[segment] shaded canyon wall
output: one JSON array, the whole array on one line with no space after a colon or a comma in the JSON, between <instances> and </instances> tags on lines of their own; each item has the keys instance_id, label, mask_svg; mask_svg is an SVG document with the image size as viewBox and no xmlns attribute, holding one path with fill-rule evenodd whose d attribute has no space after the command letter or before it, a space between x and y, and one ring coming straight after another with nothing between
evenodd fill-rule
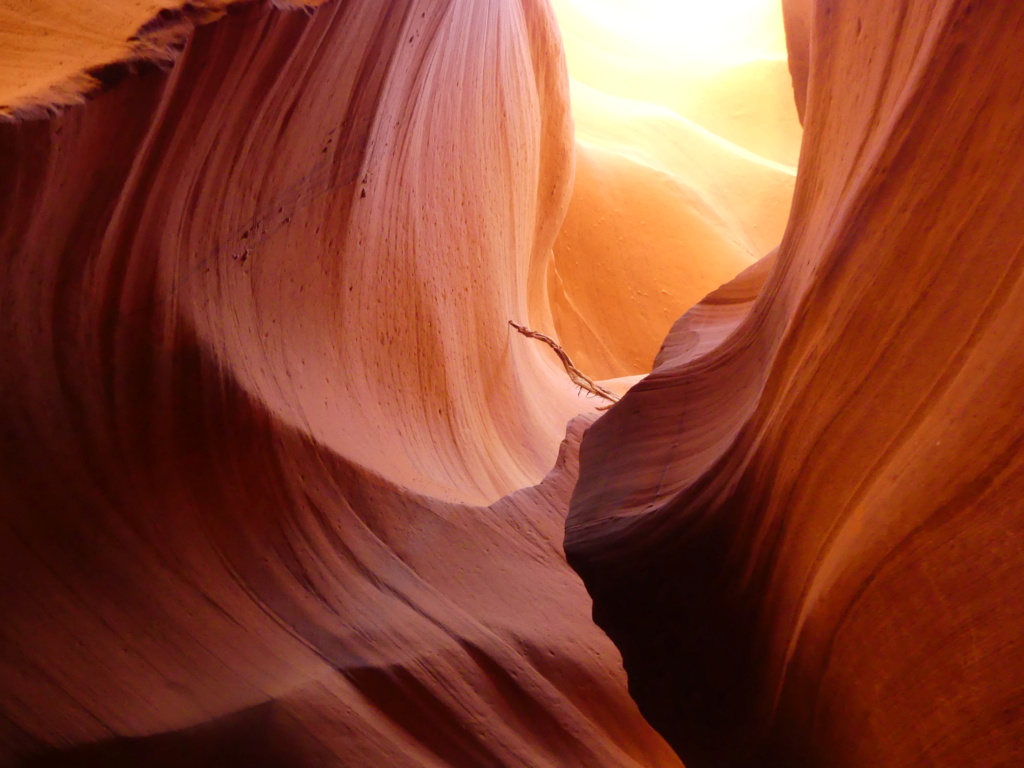
<instances>
[{"instance_id":1,"label":"shaded canyon wall","mask_svg":"<svg viewBox=\"0 0 1024 768\"><path fill-rule=\"evenodd\" d=\"M790 59L806 127L792 214L778 254L714 294L675 324L651 374L586 433L567 529L566 549L595 599L594 615L623 652L632 694L689 766L1012 766L1024 761L1024 665L1020 641L1024 608L1024 423L1019 412L1024 375L1019 348L1024 314L1024 165L1017 156L1024 134L1022 101L1024 14L1016 4L959 0L842 2L788 3L790 42L803 53Z\"/></svg>"}]
</instances>

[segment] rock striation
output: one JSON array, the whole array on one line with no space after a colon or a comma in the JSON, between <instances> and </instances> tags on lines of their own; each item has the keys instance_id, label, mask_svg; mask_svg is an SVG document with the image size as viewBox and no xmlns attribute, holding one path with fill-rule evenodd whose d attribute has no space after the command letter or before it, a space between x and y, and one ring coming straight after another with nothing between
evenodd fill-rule
<instances>
[{"instance_id":1,"label":"rock striation","mask_svg":"<svg viewBox=\"0 0 1024 768\"><path fill-rule=\"evenodd\" d=\"M784 0L787 50L701 74L628 64L566 27L569 53L587 64L570 83L556 19L547 0L334 0L303 4L265 0L11 0L0 11L0 766L638 766L844 768L1023 764L1024 426L1019 414L1024 372L1017 341L1024 331L1024 168L1016 152L1024 142L1024 11L997 0ZM595 378L653 371L604 414L573 388L550 351L513 333L509 319L557 335ZM635 101L621 91L631 76L647 90Z\"/></svg>"},{"instance_id":2,"label":"rock striation","mask_svg":"<svg viewBox=\"0 0 1024 768\"><path fill-rule=\"evenodd\" d=\"M573 169L572 132L561 46L550 8L540 0L352 1L301 7L281 3L13 3L0 9L4 64L0 134L0 734L0 764L57 765L676 766L678 759L641 717L626 691L618 653L592 621L584 587L565 562L561 542L579 439L597 404L579 396L547 351L516 336L506 323L541 312L547 301L541 277L568 202Z\"/></svg>"},{"instance_id":3,"label":"rock striation","mask_svg":"<svg viewBox=\"0 0 1024 768\"><path fill-rule=\"evenodd\" d=\"M567 529L566 550L594 598L594 617L622 650L633 696L690 768L705 766L1012 766L1024 760L1024 677L1020 641L1024 608L1024 425L1018 407L1024 379L1018 340L1023 331L1024 167L1014 156L1023 139L1024 13L1014 4L960 0L870 0L855 2L786 3L795 88L805 130L792 213L777 255L713 294L673 326L653 372L586 432Z\"/></svg>"}]
</instances>

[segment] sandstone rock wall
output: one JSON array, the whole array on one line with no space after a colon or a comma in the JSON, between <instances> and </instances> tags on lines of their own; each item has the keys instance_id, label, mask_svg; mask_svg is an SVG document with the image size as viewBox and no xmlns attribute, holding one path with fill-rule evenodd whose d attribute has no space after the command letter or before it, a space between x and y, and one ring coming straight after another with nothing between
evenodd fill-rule
<instances>
[{"instance_id":1,"label":"sandstone rock wall","mask_svg":"<svg viewBox=\"0 0 1024 768\"><path fill-rule=\"evenodd\" d=\"M804 143L789 227L767 275L745 274L676 323L654 372L586 433L567 531L567 551L595 599L595 618L619 645L640 708L690 766L1011 766L1022 761L1024 668L1020 651L1024 549L1021 365L1024 168L1016 157L1024 132L1022 103L1024 15L1016 5L994 2L822 2L800 20L810 31ZM797 63L797 93L805 80Z\"/></svg>"},{"instance_id":2,"label":"sandstone rock wall","mask_svg":"<svg viewBox=\"0 0 1024 768\"><path fill-rule=\"evenodd\" d=\"M572 137L560 43L548 6L532 0L487 3L359 0L298 9L266 2L170 9L150 21L144 4L8 7L0 25L31 47L40 24L93 75L61 79L44 57L22 67L61 99L33 101L8 82L0 145L0 764L42 754L42 764L300 766L677 765L677 760L628 699L616 650L590 620L587 596L562 556L561 541L583 416L555 461L570 417L592 410L541 348L511 334L506 321L531 315L530 285L542 271L567 203L572 169Z\"/></svg>"}]
</instances>

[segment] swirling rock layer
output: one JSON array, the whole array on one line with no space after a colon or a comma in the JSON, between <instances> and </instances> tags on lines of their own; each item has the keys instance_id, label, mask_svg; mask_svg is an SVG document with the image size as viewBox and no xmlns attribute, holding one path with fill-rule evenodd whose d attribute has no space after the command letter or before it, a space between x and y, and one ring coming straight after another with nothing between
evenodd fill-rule
<instances>
[{"instance_id":1,"label":"swirling rock layer","mask_svg":"<svg viewBox=\"0 0 1024 768\"><path fill-rule=\"evenodd\" d=\"M1023 139L1024 13L1014 4L960 0L872 0L854 4L819 0L809 13L806 3L789 3L791 46L807 26L807 66L794 64L798 95L806 91L804 144L790 223L774 263L718 292L674 327L655 371L587 432L581 451L581 473L567 525L567 551L595 599L595 617L619 645L640 708L690 766L1012 766L1024 760L1024 667L1020 644L1024 606L1024 425L1018 408L1024 379L1018 340L1024 331L1024 166L1015 154Z\"/></svg>"},{"instance_id":2,"label":"swirling rock layer","mask_svg":"<svg viewBox=\"0 0 1024 768\"><path fill-rule=\"evenodd\" d=\"M6 9L0 29L58 20L38 35L58 37L93 78L63 78L44 62L25 65L23 81L4 83L5 121L0 130L0 545L0 764L28 759L54 765L344 765L348 766L677 765L626 694L615 649L591 622L584 588L565 563L560 545L583 416L558 454L569 418L589 408L543 351L509 335L507 320L528 318L569 195L572 138L560 44L548 6L531 0L488 3L364 0L291 10L268 3L202 4L167 10L126 43L124 33L156 9L142 4L66 6L73 30L54 8ZM42 87L50 100L25 97Z\"/></svg>"}]
</instances>

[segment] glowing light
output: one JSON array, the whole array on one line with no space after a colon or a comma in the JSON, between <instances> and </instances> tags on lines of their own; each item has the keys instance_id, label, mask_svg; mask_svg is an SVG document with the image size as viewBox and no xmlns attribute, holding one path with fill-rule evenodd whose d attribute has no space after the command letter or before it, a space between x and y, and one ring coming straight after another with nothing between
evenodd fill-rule
<instances>
[{"instance_id":1,"label":"glowing light","mask_svg":"<svg viewBox=\"0 0 1024 768\"><path fill-rule=\"evenodd\" d=\"M780 0L553 0L553 5L564 29L575 29L591 43L610 53L632 58L640 57L672 66L688 66L706 69L723 68L756 59L784 58L786 53Z\"/></svg>"}]
</instances>

